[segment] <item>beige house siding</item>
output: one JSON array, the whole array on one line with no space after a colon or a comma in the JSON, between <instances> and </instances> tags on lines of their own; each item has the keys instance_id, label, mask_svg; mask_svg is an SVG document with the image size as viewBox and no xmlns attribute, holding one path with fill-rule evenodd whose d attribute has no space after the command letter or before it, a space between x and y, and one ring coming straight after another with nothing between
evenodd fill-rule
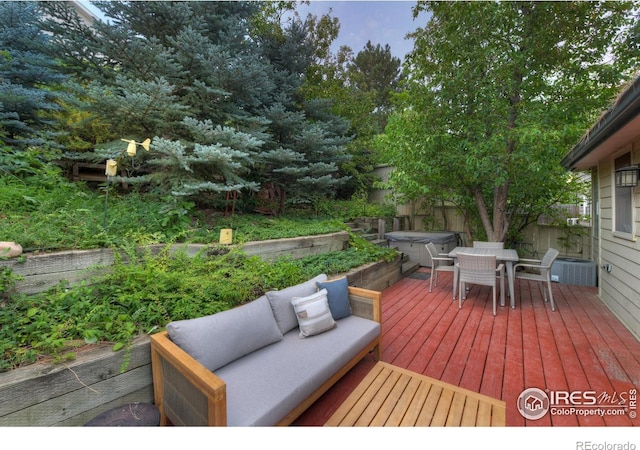
<instances>
[{"instance_id":1,"label":"beige house siding","mask_svg":"<svg viewBox=\"0 0 640 450\"><path fill-rule=\"evenodd\" d=\"M600 267L610 264L611 268L610 272L600 269L599 295L602 300L621 321L640 339L640 246L637 238L640 228L640 185L634 188L634 232L631 239L617 236L613 233L614 196L613 157L619 154L615 153L611 158L604 158L598 163L600 208ZM625 147L632 150L632 163L636 164L640 162L640 140L636 140L631 147Z\"/></svg>"}]
</instances>

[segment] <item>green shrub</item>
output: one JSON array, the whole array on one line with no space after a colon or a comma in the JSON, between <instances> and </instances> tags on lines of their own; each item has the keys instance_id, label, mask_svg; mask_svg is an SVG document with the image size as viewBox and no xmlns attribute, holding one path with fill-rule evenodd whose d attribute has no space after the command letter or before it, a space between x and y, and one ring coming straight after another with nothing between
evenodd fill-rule
<instances>
[{"instance_id":1,"label":"green shrub","mask_svg":"<svg viewBox=\"0 0 640 450\"><path fill-rule=\"evenodd\" d=\"M224 216L197 211L193 202L132 191L125 193L112 185L106 202L104 185L96 189L66 180L58 168L40 162L38 152L26 152L20 157L0 158L0 225L2 240L19 242L26 252L107 247L120 249L120 257L106 275L72 287L64 282L46 292L30 296L13 292L17 276L4 268L0 275L0 372L45 358L73 358L75 347L100 342L111 342L116 350L128 346L136 336L161 329L170 321L212 314L257 298L269 289L280 289L304 281L320 273L334 274L344 272L367 263L392 257L396 251L377 247L352 234L349 250L295 260L285 258L269 263L225 247L216 247L222 228L233 228L233 243L331 233L347 229L344 222L363 215L389 217L394 215L393 208L382 206L364 206L360 201L341 202L328 200L319 203L314 211L307 209L292 210L284 217L239 214ZM157 254L136 251L140 246L177 242L205 243L208 249L192 258L180 252L170 255L167 248Z\"/></svg>"},{"instance_id":2,"label":"green shrub","mask_svg":"<svg viewBox=\"0 0 640 450\"><path fill-rule=\"evenodd\" d=\"M246 256L241 250L212 246L191 257L181 250L170 253L168 245L155 255L150 251L139 252L133 245L123 249L108 273L72 287L64 282L46 292L34 295L15 294L0 307L0 372L34 362L44 356L62 359L72 358L76 346L101 342L111 342L115 351L128 346L135 337L162 329L170 321L198 317L222 311L255 299L269 290L280 289L299 283L321 273L333 274L347 271L362 264L392 257L396 254L394 250L377 247L352 235L352 248L346 251L313 256L297 260L282 258L274 262L267 262L256 256Z\"/></svg>"}]
</instances>

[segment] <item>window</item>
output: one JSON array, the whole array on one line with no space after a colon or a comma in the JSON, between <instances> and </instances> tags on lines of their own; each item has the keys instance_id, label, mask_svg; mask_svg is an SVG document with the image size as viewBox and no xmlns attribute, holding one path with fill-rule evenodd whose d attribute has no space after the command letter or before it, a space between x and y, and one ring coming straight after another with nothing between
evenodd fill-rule
<instances>
[{"instance_id":1,"label":"window","mask_svg":"<svg viewBox=\"0 0 640 450\"><path fill-rule=\"evenodd\" d=\"M614 190L614 226L613 231L626 235L633 236L633 187L616 187L613 181ZM631 165L631 153L627 153L614 159L614 174L616 169Z\"/></svg>"}]
</instances>

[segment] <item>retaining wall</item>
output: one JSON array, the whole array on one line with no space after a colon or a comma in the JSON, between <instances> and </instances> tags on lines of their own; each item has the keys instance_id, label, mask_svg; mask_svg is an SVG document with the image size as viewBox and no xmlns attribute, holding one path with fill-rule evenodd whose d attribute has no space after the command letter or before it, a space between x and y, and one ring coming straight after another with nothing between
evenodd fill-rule
<instances>
[{"instance_id":1,"label":"retaining wall","mask_svg":"<svg viewBox=\"0 0 640 450\"><path fill-rule=\"evenodd\" d=\"M114 251L110 249L97 249L95 250L79 250L59 252L50 254L26 254L22 257L8 260L0 260L0 266L9 266L15 274L19 275L24 279L16 283L17 292L31 294L44 291L56 285L62 280L66 280L72 285L102 273L115 261ZM310 255L344 250L348 247L349 235L344 231L329 234L263 241L249 242L242 245L243 250L250 255L258 255L267 260L272 260L285 255L295 258L299 258ZM190 255L194 255L208 245L184 245L176 244L171 248L175 250L183 249ZM160 249L164 246L151 246L152 249Z\"/></svg>"}]
</instances>

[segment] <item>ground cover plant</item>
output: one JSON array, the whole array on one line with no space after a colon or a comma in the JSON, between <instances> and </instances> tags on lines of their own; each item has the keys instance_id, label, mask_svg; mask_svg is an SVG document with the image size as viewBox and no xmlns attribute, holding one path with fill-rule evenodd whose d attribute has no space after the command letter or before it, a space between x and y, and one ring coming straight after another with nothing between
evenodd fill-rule
<instances>
[{"instance_id":1,"label":"ground cover plant","mask_svg":"<svg viewBox=\"0 0 640 450\"><path fill-rule=\"evenodd\" d=\"M239 203L233 214L224 215L225 207L202 209L194 202L172 196L132 189L125 191L112 185L107 197L106 184L88 185L68 180L57 165L37 161L41 150L35 150L0 159L0 240L18 242L28 252L125 246L134 243L142 245L176 242L185 242L209 244L218 242L221 228L234 229L234 243L278 238L331 233L345 229L345 222L365 212L372 216L391 217L396 213L393 207L381 205L366 205L362 200L340 201L326 199L317 203L315 210L305 207L291 208L287 215L276 217L255 214L251 196L245 196Z\"/></svg>"},{"instance_id":2,"label":"ground cover plant","mask_svg":"<svg viewBox=\"0 0 640 450\"><path fill-rule=\"evenodd\" d=\"M327 201L314 210L302 209L283 217L273 217L239 212L233 215L199 210L195 204L142 192L111 192L105 223L105 186L90 186L66 180L58 168L48 165L36 167L32 164L27 172L20 177L17 171L0 175L0 217L1 240L19 242L27 253L105 247L117 249L118 261L104 274L73 286L64 282L49 290L35 295L18 294L14 288L19 277L3 268L0 279L0 371L5 371L45 359L55 361L74 357L77 348L99 343L110 343L115 350L126 349L136 336L161 330L168 322L215 313L255 299L268 290L281 288L301 282L320 273L339 274L367 263L393 257L396 251L378 247L352 233L348 250L294 260L285 258L270 263L242 254L241 244L249 241L329 233L348 229L344 222L365 210L377 214L393 215L393 208L373 205L363 206L362 201L344 202ZM208 245L200 254L190 258L183 252L168 253L169 244L198 243ZM218 245L221 228L231 228L234 232L234 247ZM143 250L149 244L167 244L158 254Z\"/></svg>"},{"instance_id":3,"label":"ground cover plant","mask_svg":"<svg viewBox=\"0 0 640 450\"><path fill-rule=\"evenodd\" d=\"M0 176L0 228L2 232L2 240L19 242L26 251L55 251L119 246L135 242L139 244L150 244L170 242L214 243L219 240L220 228L233 228L236 242L329 233L344 229L344 224L332 217L312 218L293 215L277 218L241 213L225 217L223 213L205 214L197 209L192 202L179 202L173 198L132 192L125 194L111 191L105 223L105 193L103 188L91 189L58 176L34 176L23 178Z\"/></svg>"},{"instance_id":4,"label":"ground cover plant","mask_svg":"<svg viewBox=\"0 0 640 450\"><path fill-rule=\"evenodd\" d=\"M157 254L133 246L120 252L116 262L105 275L93 278L73 287L64 282L45 292L34 295L14 294L4 299L0 311L0 372L32 363L44 359L59 361L74 357L77 347L99 343L112 343L114 351L125 348L138 336L159 331L170 321L191 318L216 313L255 299L269 290L280 289L303 281L321 273L333 274L342 273L369 262L393 257L396 251L370 244L360 237L352 235L352 244L348 250L298 259L281 258L274 262L267 262L256 256L247 256L238 248L211 246L191 258L183 251L169 252L169 245ZM8 283L11 278L4 274L3 279Z\"/></svg>"}]
</instances>

